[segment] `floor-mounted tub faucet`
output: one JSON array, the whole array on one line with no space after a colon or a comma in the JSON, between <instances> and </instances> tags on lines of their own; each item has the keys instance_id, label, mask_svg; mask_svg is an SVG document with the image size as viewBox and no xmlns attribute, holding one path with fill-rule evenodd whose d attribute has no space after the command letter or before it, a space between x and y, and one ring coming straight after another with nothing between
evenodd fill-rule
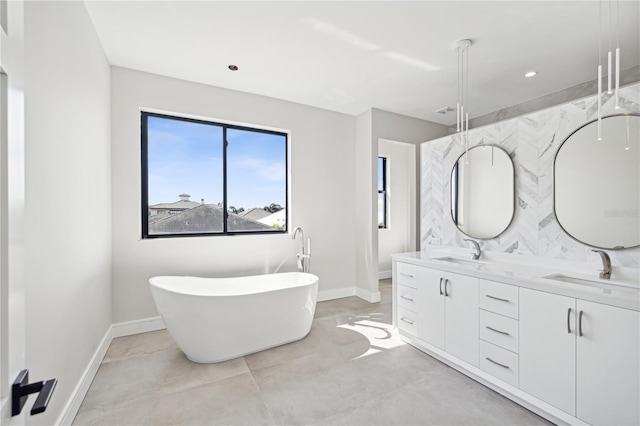
<instances>
[{"instance_id":1,"label":"floor-mounted tub faucet","mask_svg":"<svg viewBox=\"0 0 640 426\"><path fill-rule=\"evenodd\" d=\"M609 255L605 251L592 249L591 252L599 254L601 258L603 266L603 270L600 270L599 277L601 279L610 279L612 271L611 261Z\"/></svg>"},{"instance_id":2,"label":"floor-mounted tub faucet","mask_svg":"<svg viewBox=\"0 0 640 426\"><path fill-rule=\"evenodd\" d=\"M310 269L310 242L309 245L309 252L305 254L305 241L303 229L300 227L296 227L292 234L292 239L296 239L299 230L301 237L300 245L300 249L297 254L297 258L298 268L300 272L308 273Z\"/></svg>"},{"instance_id":3,"label":"floor-mounted tub faucet","mask_svg":"<svg viewBox=\"0 0 640 426\"><path fill-rule=\"evenodd\" d=\"M292 239L295 240L298 233L299 231L301 235L301 253L305 252L304 251L304 233L302 228L298 226L293 231L292 235Z\"/></svg>"},{"instance_id":4,"label":"floor-mounted tub faucet","mask_svg":"<svg viewBox=\"0 0 640 426\"><path fill-rule=\"evenodd\" d=\"M475 240L469 239L464 239L463 241L471 242L474 246L475 250L475 253L471 255L473 260L478 260L480 257L481 253L481 249L479 245Z\"/></svg>"}]
</instances>

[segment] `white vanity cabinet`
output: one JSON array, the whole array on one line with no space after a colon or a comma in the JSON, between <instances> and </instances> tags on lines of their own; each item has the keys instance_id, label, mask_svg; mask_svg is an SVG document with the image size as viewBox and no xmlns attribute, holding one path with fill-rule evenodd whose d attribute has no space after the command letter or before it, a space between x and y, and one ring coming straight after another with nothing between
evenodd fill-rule
<instances>
[{"instance_id":1,"label":"white vanity cabinet","mask_svg":"<svg viewBox=\"0 0 640 426\"><path fill-rule=\"evenodd\" d=\"M627 289L618 290L613 283L600 289L547 280L549 270L513 265L512 270L486 259L483 267L466 259L442 256L426 258L422 252L394 256L394 285L395 320L403 340L444 362L557 424L620 425L640 425L640 300L637 292Z\"/></svg>"},{"instance_id":2,"label":"white vanity cabinet","mask_svg":"<svg viewBox=\"0 0 640 426\"><path fill-rule=\"evenodd\" d=\"M443 277L444 273L440 271L423 267L419 267L419 279L421 286L420 302L419 306L420 320L423 325L420 330L418 336L420 339L440 349L445 350L445 300L440 279Z\"/></svg>"},{"instance_id":3,"label":"white vanity cabinet","mask_svg":"<svg viewBox=\"0 0 640 426\"><path fill-rule=\"evenodd\" d=\"M410 334L474 366L478 366L479 353L478 338L479 319L478 312L478 282L477 278L400 262L398 262L394 284L396 288L397 326L402 332Z\"/></svg>"},{"instance_id":4,"label":"white vanity cabinet","mask_svg":"<svg viewBox=\"0 0 640 426\"><path fill-rule=\"evenodd\" d=\"M578 324L576 377L577 383L577 400L576 417L594 425L640 425L640 312L577 299L577 310Z\"/></svg>"},{"instance_id":5,"label":"white vanity cabinet","mask_svg":"<svg viewBox=\"0 0 640 426\"><path fill-rule=\"evenodd\" d=\"M420 326L418 337L456 357L478 367L478 278L423 267L419 267L418 277L420 284L420 297L418 310Z\"/></svg>"},{"instance_id":6,"label":"white vanity cabinet","mask_svg":"<svg viewBox=\"0 0 640 426\"><path fill-rule=\"evenodd\" d=\"M518 387L519 363L518 352L519 348L518 303L518 287L487 280L479 279L479 307L480 369L503 381L515 387Z\"/></svg>"},{"instance_id":7,"label":"white vanity cabinet","mask_svg":"<svg viewBox=\"0 0 640 426\"><path fill-rule=\"evenodd\" d=\"M640 312L520 287L520 319L520 389L592 425L623 425L640 423Z\"/></svg>"},{"instance_id":8,"label":"white vanity cabinet","mask_svg":"<svg viewBox=\"0 0 640 426\"><path fill-rule=\"evenodd\" d=\"M419 283L418 272L421 267L414 265L403 263L397 263L396 290L396 304L398 312L398 328L414 336L418 336L418 304L420 291L418 284Z\"/></svg>"},{"instance_id":9,"label":"white vanity cabinet","mask_svg":"<svg viewBox=\"0 0 640 426\"><path fill-rule=\"evenodd\" d=\"M570 414L575 416L575 351L576 347L575 336L575 308L576 300L572 298L534 290L519 288L519 370L519 388Z\"/></svg>"}]
</instances>

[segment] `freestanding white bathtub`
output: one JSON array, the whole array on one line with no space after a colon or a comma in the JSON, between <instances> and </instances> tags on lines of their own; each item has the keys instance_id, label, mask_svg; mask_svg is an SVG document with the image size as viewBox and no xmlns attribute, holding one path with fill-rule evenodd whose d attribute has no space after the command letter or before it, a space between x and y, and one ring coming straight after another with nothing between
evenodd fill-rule
<instances>
[{"instance_id":1,"label":"freestanding white bathtub","mask_svg":"<svg viewBox=\"0 0 640 426\"><path fill-rule=\"evenodd\" d=\"M202 363L213 363L231 359L301 339L309 333L316 306L318 286L318 277L309 273L291 272L265 275L233 278L211 278L160 276L149 278L150 288L158 310L170 334L180 348L191 361Z\"/></svg>"}]
</instances>

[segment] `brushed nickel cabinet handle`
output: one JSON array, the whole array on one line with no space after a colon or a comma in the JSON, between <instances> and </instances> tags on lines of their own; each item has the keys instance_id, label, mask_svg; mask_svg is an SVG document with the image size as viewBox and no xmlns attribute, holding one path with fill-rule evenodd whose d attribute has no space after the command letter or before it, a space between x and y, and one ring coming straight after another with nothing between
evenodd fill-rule
<instances>
[{"instance_id":1,"label":"brushed nickel cabinet handle","mask_svg":"<svg viewBox=\"0 0 640 426\"><path fill-rule=\"evenodd\" d=\"M567 317L567 329L569 334L572 333L570 325L570 320L572 309L573 308L568 308Z\"/></svg>"},{"instance_id":2,"label":"brushed nickel cabinet handle","mask_svg":"<svg viewBox=\"0 0 640 426\"><path fill-rule=\"evenodd\" d=\"M408 324L412 325L415 323L411 320L407 319L403 317L402 316L401 320Z\"/></svg>"},{"instance_id":3,"label":"brushed nickel cabinet handle","mask_svg":"<svg viewBox=\"0 0 640 426\"><path fill-rule=\"evenodd\" d=\"M442 295L443 295L442 287L443 277L441 277L439 283L439 294Z\"/></svg>"},{"instance_id":4,"label":"brushed nickel cabinet handle","mask_svg":"<svg viewBox=\"0 0 640 426\"><path fill-rule=\"evenodd\" d=\"M400 275L403 276L411 278L414 278L414 275L406 273L402 273L401 271Z\"/></svg>"},{"instance_id":5,"label":"brushed nickel cabinet handle","mask_svg":"<svg viewBox=\"0 0 640 426\"><path fill-rule=\"evenodd\" d=\"M486 326L486 328L492 331L505 335L509 336L510 334L507 332L501 331L493 328L489 326Z\"/></svg>"},{"instance_id":6,"label":"brushed nickel cabinet handle","mask_svg":"<svg viewBox=\"0 0 640 426\"><path fill-rule=\"evenodd\" d=\"M407 297L403 295L399 296L403 299L410 301L414 301L414 299L409 297Z\"/></svg>"},{"instance_id":7,"label":"brushed nickel cabinet handle","mask_svg":"<svg viewBox=\"0 0 640 426\"><path fill-rule=\"evenodd\" d=\"M582 325L582 321L583 313L585 313L581 310L579 311L578 322L578 334L581 338L583 336Z\"/></svg>"},{"instance_id":8,"label":"brushed nickel cabinet handle","mask_svg":"<svg viewBox=\"0 0 640 426\"><path fill-rule=\"evenodd\" d=\"M447 298L449 295L447 291L447 287L449 282L449 279L445 279L444 284L444 294Z\"/></svg>"},{"instance_id":9,"label":"brushed nickel cabinet handle","mask_svg":"<svg viewBox=\"0 0 640 426\"><path fill-rule=\"evenodd\" d=\"M492 299L505 302L511 302L509 301L511 300L507 299L500 298L486 294L485 296Z\"/></svg>"},{"instance_id":10,"label":"brushed nickel cabinet handle","mask_svg":"<svg viewBox=\"0 0 640 426\"><path fill-rule=\"evenodd\" d=\"M508 366L497 362L488 357L485 357L485 359L494 364L499 366L503 368L509 369L510 367Z\"/></svg>"}]
</instances>

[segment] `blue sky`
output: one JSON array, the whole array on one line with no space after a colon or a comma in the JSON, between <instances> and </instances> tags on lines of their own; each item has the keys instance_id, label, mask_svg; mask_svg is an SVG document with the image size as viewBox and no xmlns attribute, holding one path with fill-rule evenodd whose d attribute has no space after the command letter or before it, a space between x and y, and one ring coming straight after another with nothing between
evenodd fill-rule
<instances>
[{"instance_id":1,"label":"blue sky","mask_svg":"<svg viewBox=\"0 0 640 426\"><path fill-rule=\"evenodd\" d=\"M203 197L206 204L216 204L222 201L222 145L223 129L217 126L155 117L148 117L148 172L149 204L178 201L178 194L186 193L191 195L191 201L200 201ZM228 205L247 209L253 207L261 207L274 203L286 206L286 144L283 136L233 129L227 129L227 136L229 144L227 151L228 185Z\"/></svg>"}]
</instances>

